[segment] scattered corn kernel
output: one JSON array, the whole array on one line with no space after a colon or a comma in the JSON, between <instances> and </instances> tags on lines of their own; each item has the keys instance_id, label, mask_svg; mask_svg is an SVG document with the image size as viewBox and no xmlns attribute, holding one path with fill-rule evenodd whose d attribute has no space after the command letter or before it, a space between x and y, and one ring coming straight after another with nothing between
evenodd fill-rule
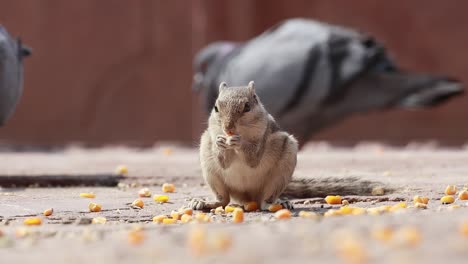
<instances>
[{"instance_id":1,"label":"scattered corn kernel","mask_svg":"<svg viewBox=\"0 0 468 264\"><path fill-rule=\"evenodd\" d=\"M401 202L392 206L391 207L388 211L393 212L397 211L401 209L407 208L407 204L405 202Z\"/></svg>"},{"instance_id":2,"label":"scattered corn kernel","mask_svg":"<svg viewBox=\"0 0 468 264\"><path fill-rule=\"evenodd\" d=\"M191 221L192 221L192 216L187 214L183 214L180 219L182 223L187 223Z\"/></svg>"},{"instance_id":3,"label":"scattered corn kernel","mask_svg":"<svg viewBox=\"0 0 468 264\"><path fill-rule=\"evenodd\" d=\"M133 230L128 233L128 242L133 245L137 245L141 244L144 240L145 238L144 234L142 230Z\"/></svg>"},{"instance_id":4,"label":"scattered corn kernel","mask_svg":"<svg viewBox=\"0 0 468 264\"><path fill-rule=\"evenodd\" d=\"M232 221L235 223L242 223L244 220L244 213L242 209L240 208L235 208L233 212L233 217Z\"/></svg>"},{"instance_id":5,"label":"scattered corn kernel","mask_svg":"<svg viewBox=\"0 0 468 264\"><path fill-rule=\"evenodd\" d=\"M182 214L193 215L193 209L189 208L180 208L178 212L180 213L178 214L184 215Z\"/></svg>"},{"instance_id":6,"label":"scattered corn kernel","mask_svg":"<svg viewBox=\"0 0 468 264\"><path fill-rule=\"evenodd\" d=\"M225 213L224 212L224 210L222 206L216 208L214 213L218 215Z\"/></svg>"},{"instance_id":7,"label":"scattered corn kernel","mask_svg":"<svg viewBox=\"0 0 468 264\"><path fill-rule=\"evenodd\" d=\"M393 237L394 232L392 228L390 227L380 227L382 228L377 228L371 231L371 237L377 240L385 242L389 242Z\"/></svg>"},{"instance_id":8,"label":"scattered corn kernel","mask_svg":"<svg viewBox=\"0 0 468 264\"><path fill-rule=\"evenodd\" d=\"M362 242L354 238L354 236L347 236L340 239L339 244L337 241L336 245L339 255L345 263L350 263L354 264L363 263L368 263L368 254Z\"/></svg>"},{"instance_id":9,"label":"scattered corn kernel","mask_svg":"<svg viewBox=\"0 0 468 264\"><path fill-rule=\"evenodd\" d=\"M151 197L151 193L149 189L147 188L144 188L140 189L138 193L139 197Z\"/></svg>"},{"instance_id":10,"label":"scattered corn kernel","mask_svg":"<svg viewBox=\"0 0 468 264\"><path fill-rule=\"evenodd\" d=\"M335 209L329 209L328 211L324 213L324 217L336 216L341 215L339 211Z\"/></svg>"},{"instance_id":11,"label":"scattered corn kernel","mask_svg":"<svg viewBox=\"0 0 468 264\"><path fill-rule=\"evenodd\" d=\"M353 207L346 206L342 206L338 211L340 214L344 215L348 215L353 213L354 209Z\"/></svg>"},{"instance_id":12,"label":"scattered corn kernel","mask_svg":"<svg viewBox=\"0 0 468 264\"><path fill-rule=\"evenodd\" d=\"M210 216L204 213L198 212L195 216L196 221L200 223L206 223L211 221L211 220Z\"/></svg>"},{"instance_id":13,"label":"scattered corn kernel","mask_svg":"<svg viewBox=\"0 0 468 264\"><path fill-rule=\"evenodd\" d=\"M206 241L206 237L207 237L205 229L204 229L199 226L195 226L194 228L190 230L188 235L188 239L189 248L191 249L192 253L193 254L199 256L204 254L207 252L208 248Z\"/></svg>"},{"instance_id":14,"label":"scattered corn kernel","mask_svg":"<svg viewBox=\"0 0 468 264\"><path fill-rule=\"evenodd\" d=\"M250 212L258 210L258 206L257 202L256 202L252 201L254 202L249 202L244 205L244 207L245 211Z\"/></svg>"},{"instance_id":15,"label":"scattered corn kernel","mask_svg":"<svg viewBox=\"0 0 468 264\"><path fill-rule=\"evenodd\" d=\"M317 219L318 217L318 215L316 213L308 211L300 211L298 215L299 217L309 219Z\"/></svg>"},{"instance_id":16,"label":"scattered corn kernel","mask_svg":"<svg viewBox=\"0 0 468 264\"><path fill-rule=\"evenodd\" d=\"M444 204L450 204L454 202L455 200L453 196L449 195L445 196L441 198L441 203Z\"/></svg>"},{"instance_id":17,"label":"scattered corn kernel","mask_svg":"<svg viewBox=\"0 0 468 264\"><path fill-rule=\"evenodd\" d=\"M90 212L100 212L102 208L100 204L94 203L90 203L88 207L89 207Z\"/></svg>"},{"instance_id":18,"label":"scattered corn kernel","mask_svg":"<svg viewBox=\"0 0 468 264\"><path fill-rule=\"evenodd\" d=\"M455 185L448 185L445 190L445 194L448 195L455 195L457 191L457 189Z\"/></svg>"},{"instance_id":19,"label":"scattered corn kernel","mask_svg":"<svg viewBox=\"0 0 468 264\"><path fill-rule=\"evenodd\" d=\"M164 183L162 186L162 191L166 193L171 193L175 192L175 186L174 184Z\"/></svg>"},{"instance_id":20,"label":"scattered corn kernel","mask_svg":"<svg viewBox=\"0 0 468 264\"><path fill-rule=\"evenodd\" d=\"M154 216L152 220L154 222L158 223L162 223L163 220L167 218L169 218L165 215L157 215L159 216Z\"/></svg>"},{"instance_id":21,"label":"scattered corn kernel","mask_svg":"<svg viewBox=\"0 0 468 264\"><path fill-rule=\"evenodd\" d=\"M415 208L423 209L427 209L427 204L418 202L414 204Z\"/></svg>"},{"instance_id":22,"label":"scattered corn kernel","mask_svg":"<svg viewBox=\"0 0 468 264\"><path fill-rule=\"evenodd\" d=\"M468 221L463 222L460 226L460 233L464 236L468 238Z\"/></svg>"},{"instance_id":23,"label":"scattered corn kernel","mask_svg":"<svg viewBox=\"0 0 468 264\"><path fill-rule=\"evenodd\" d=\"M29 218L26 218L23 223L26 225L41 225L42 223L42 219L37 217L33 217Z\"/></svg>"},{"instance_id":24,"label":"scattered corn kernel","mask_svg":"<svg viewBox=\"0 0 468 264\"><path fill-rule=\"evenodd\" d=\"M374 187L371 192L372 195L376 196L380 196L385 194L385 189L382 187Z\"/></svg>"},{"instance_id":25,"label":"scattered corn kernel","mask_svg":"<svg viewBox=\"0 0 468 264\"><path fill-rule=\"evenodd\" d=\"M93 193L80 193L80 197L87 198L95 198L95 194Z\"/></svg>"},{"instance_id":26,"label":"scattered corn kernel","mask_svg":"<svg viewBox=\"0 0 468 264\"><path fill-rule=\"evenodd\" d=\"M139 207L139 208L143 208L144 207L144 203L141 199L137 199L132 202L132 206Z\"/></svg>"},{"instance_id":27,"label":"scattered corn kernel","mask_svg":"<svg viewBox=\"0 0 468 264\"><path fill-rule=\"evenodd\" d=\"M181 215L180 213L176 211L172 211L171 214L170 213L172 219L180 220L181 216Z\"/></svg>"},{"instance_id":28,"label":"scattered corn kernel","mask_svg":"<svg viewBox=\"0 0 468 264\"><path fill-rule=\"evenodd\" d=\"M105 224L107 220L105 217L96 217L92 219L92 224Z\"/></svg>"},{"instance_id":29,"label":"scattered corn kernel","mask_svg":"<svg viewBox=\"0 0 468 264\"><path fill-rule=\"evenodd\" d=\"M276 212L284 208L283 207L281 204L273 204L269 206L268 210L271 212Z\"/></svg>"},{"instance_id":30,"label":"scattered corn kernel","mask_svg":"<svg viewBox=\"0 0 468 264\"><path fill-rule=\"evenodd\" d=\"M162 223L165 224L173 224L177 223L177 219L170 218L167 218L163 219Z\"/></svg>"},{"instance_id":31,"label":"scattered corn kernel","mask_svg":"<svg viewBox=\"0 0 468 264\"><path fill-rule=\"evenodd\" d=\"M53 214L53 208L48 208L50 209L46 209L43 213L44 216L49 216Z\"/></svg>"},{"instance_id":32,"label":"scattered corn kernel","mask_svg":"<svg viewBox=\"0 0 468 264\"><path fill-rule=\"evenodd\" d=\"M362 215L366 213L366 209L365 208L355 207L354 206L352 213L352 215Z\"/></svg>"},{"instance_id":33,"label":"scattered corn kernel","mask_svg":"<svg viewBox=\"0 0 468 264\"><path fill-rule=\"evenodd\" d=\"M165 195L154 195L153 200L154 198L154 201L161 203L165 203L169 201L169 197Z\"/></svg>"},{"instance_id":34,"label":"scattered corn kernel","mask_svg":"<svg viewBox=\"0 0 468 264\"><path fill-rule=\"evenodd\" d=\"M333 205L334 204L340 204L342 203L342 199L341 196L337 195L338 196L327 196L325 199L326 203L329 204Z\"/></svg>"},{"instance_id":35,"label":"scattered corn kernel","mask_svg":"<svg viewBox=\"0 0 468 264\"><path fill-rule=\"evenodd\" d=\"M291 218L291 212L287 209L282 209L280 210L275 213L275 217L278 219L287 219Z\"/></svg>"},{"instance_id":36,"label":"scattered corn kernel","mask_svg":"<svg viewBox=\"0 0 468 264\"><path fill-rule=\"evenodd\" d=\"M429 198L428 197L414 196L413 201L415 204L418 203L422 203L427 205L429 201Z\"/></svg>"},{"instance_id":37,"label":"scattered corn kernel","mask_svg":"<svg viewBox=\"0 0 468 264\"><path fill-rule=\"evenodd\" d=\"M225 210L226 213L231 213L237 208L239 208L231 205L227 205L229 206L226 206L224 210Z\"/></svg>"},{"instance_id":38,"label":"scattered corn kernel","mask_svg":"<svg viewBox=\"0 0 468 264\"><path fill-rule=\"evenodd\" d=\"M128 175L128 169L126 165L121 165L117 166L115 170L115 174L120 175Z\"/></svg>"},{"instance_id":39,"label":"scattered corn kernel","mask_svg":"<svg viewBox=\"0 0 468 264\"><path fill-rule=\"evenodd\" d=\"M421 232L417 229L413 227L404 227L399 230L398 231L396 235L401 243L408 246L415 246L419 244L422 238L421 237Z\"/></svg>"},{"instance_id":40,"label":"scattered corn kernel","mask_svg":"<svg viewBox=\"0 0 468 264\"><path fill-rule=\"evenodd\" d=\"M468 192L467 190L463 190L459 193L458 198L461 200L468 200Z\"/></svg>"},{"instance_id":41,"label":"scattered corn kernel","mask_svg":"<svg viewBox=\"0 0 468 264\"><path fill-rule=\"evenodd\" d=\"M342 200L342 206L348 206L349 204L348 200Z\"/></svg>"},{"instance_id":42,"label":"scattered corn kernel","mask_svg":"<svg viewBox=\"0 0 468 264\"><path fill-rule=\"evenodd\" d=\"M218 232L213 235L213 236L210 243L213 249L217 251L225 251L229 249L232 245L232 237L227 234L223 232Z\"/></svg>"}]
</instances>

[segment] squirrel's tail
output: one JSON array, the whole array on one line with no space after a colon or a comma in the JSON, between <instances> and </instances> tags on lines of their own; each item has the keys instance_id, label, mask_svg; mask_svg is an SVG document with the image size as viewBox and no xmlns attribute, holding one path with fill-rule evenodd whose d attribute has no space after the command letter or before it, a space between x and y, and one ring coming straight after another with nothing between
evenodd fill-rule
<instances>
[{"instance_id":1,"label":"squirrel's tail","mask_svg":"<svg viewBox=\"0 0 468 264\"><path fill-rule=\"evenodd\" d=\"M295 199L321 197L325 197L328 195L362 195L366 196L375 195L372 191L381 186L385 191L386 195L388 193L394 192L394 189L381 182L366 180L361 179L357 177L320 177L318 178L294 178L288 185L286 189L281 195L287 198Z\"/></svg>"}]
</instances>

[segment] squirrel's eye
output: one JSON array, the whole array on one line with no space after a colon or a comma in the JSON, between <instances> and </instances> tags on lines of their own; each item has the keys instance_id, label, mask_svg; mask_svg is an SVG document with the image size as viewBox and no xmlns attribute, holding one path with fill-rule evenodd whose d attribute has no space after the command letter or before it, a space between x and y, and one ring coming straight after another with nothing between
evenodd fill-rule
<instances>
[{"instance_id":1,"label":"squirrel's eye","mask_svg":"<svg viewBox=\"0 0 468 264\"><path fill-rule=\"evenodd\" d=\"M242 112L248 112L252 109L250 109L250 104L247 102L246 102L244 107L244 111Z\"/></svg>"},{"instance_id":2,"label":"squirrel's eye","mask_svg":"<svg viewBox=\"0 0 468 264\"><path fill-rule=\"evenodd\" d=\"M214 108L215 112L219 112L217 106L214 106Z\"/></svg>"}]
</instances>

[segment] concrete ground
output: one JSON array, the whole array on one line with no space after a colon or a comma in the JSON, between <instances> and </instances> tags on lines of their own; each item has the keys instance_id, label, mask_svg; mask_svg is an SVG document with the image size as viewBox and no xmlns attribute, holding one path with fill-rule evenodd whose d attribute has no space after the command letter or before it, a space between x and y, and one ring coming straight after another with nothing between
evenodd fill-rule
<instances>
[{"instance_id":1,"label":"concrete ground","mask_svg":"<svg viewBox=\"0 0 468 264\"><path fill-rule=\"evenodd\" d=\"M129 170L129 177L121 182L118 187L14 188L0 188L0 263L35 263L40 260L50 263L291 263L436 263L444 262L465 263L468 256L468 229L463 236L462 223L468 223L468 201L455 200L459 208L441 204L439 200L448 184L454 184L461 190L468 181L468 148L443 149L422 145L413 145L403 148L394 148L373 144L362 145L352 148L334 148L323 144L315 143L307 146L299 155L296 177L305 177L352 176L379 181L396 188L397 193L376 197L344 197L353 202L350 206L368 208L397 204L404 200L410 207L414 194L430 197L427 209L408 208L377 215L354 215L319 217L315 219L304 219L296 216L301 209L321 214L341 206L328 206L320 199L293 200L295 207L292 219L279 221L269 212L246 213L244 224L231 223L231 215L214 215L211 223L199 224L194 223L166 225L151 222L154 215L167 214L187 204L189 199L196 197L210 197L210 191L203 183L200 173L197 150L173 146L158 146L143 150L120 147L96 149L84 149L73 147L54 152L0 152L0 175L93 174L112 173L116 165L125 164ZM131 208L130 203L138 197L138 190L146 186L155 194L161 194L161 183L175 183L177 192L168 194L170 201L160 205L149 198L142 198L145 203L144 209ZM23 223L25 218L39 216L43 221L41 226L26 227ZM102 205L102 212L90 213L87 205L92 201ZM102 216L108 220L105 224L88 224L91 218ZM92 192L97 195L94 199L78 197L81 192ZM53 216L45 217L41 213L48 208L54 208Z\"/></svg>"}]
</instances>

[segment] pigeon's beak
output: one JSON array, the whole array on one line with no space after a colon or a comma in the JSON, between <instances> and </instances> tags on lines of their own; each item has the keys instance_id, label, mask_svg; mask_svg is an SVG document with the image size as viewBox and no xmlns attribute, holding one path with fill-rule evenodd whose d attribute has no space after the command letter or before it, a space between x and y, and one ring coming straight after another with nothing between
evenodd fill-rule
<instances>
[{"instance_id":1,"label":"pigeon's beak","mask_svg":"<svg viewBox=\"0 0 468 264\"><path fill-rule=\"evenodd\" d=\"M193 77L192 87L192 91L195 92L199 92L203 87L203 74L199 72L197 72Z\"/></svg>"}]
</instances>

